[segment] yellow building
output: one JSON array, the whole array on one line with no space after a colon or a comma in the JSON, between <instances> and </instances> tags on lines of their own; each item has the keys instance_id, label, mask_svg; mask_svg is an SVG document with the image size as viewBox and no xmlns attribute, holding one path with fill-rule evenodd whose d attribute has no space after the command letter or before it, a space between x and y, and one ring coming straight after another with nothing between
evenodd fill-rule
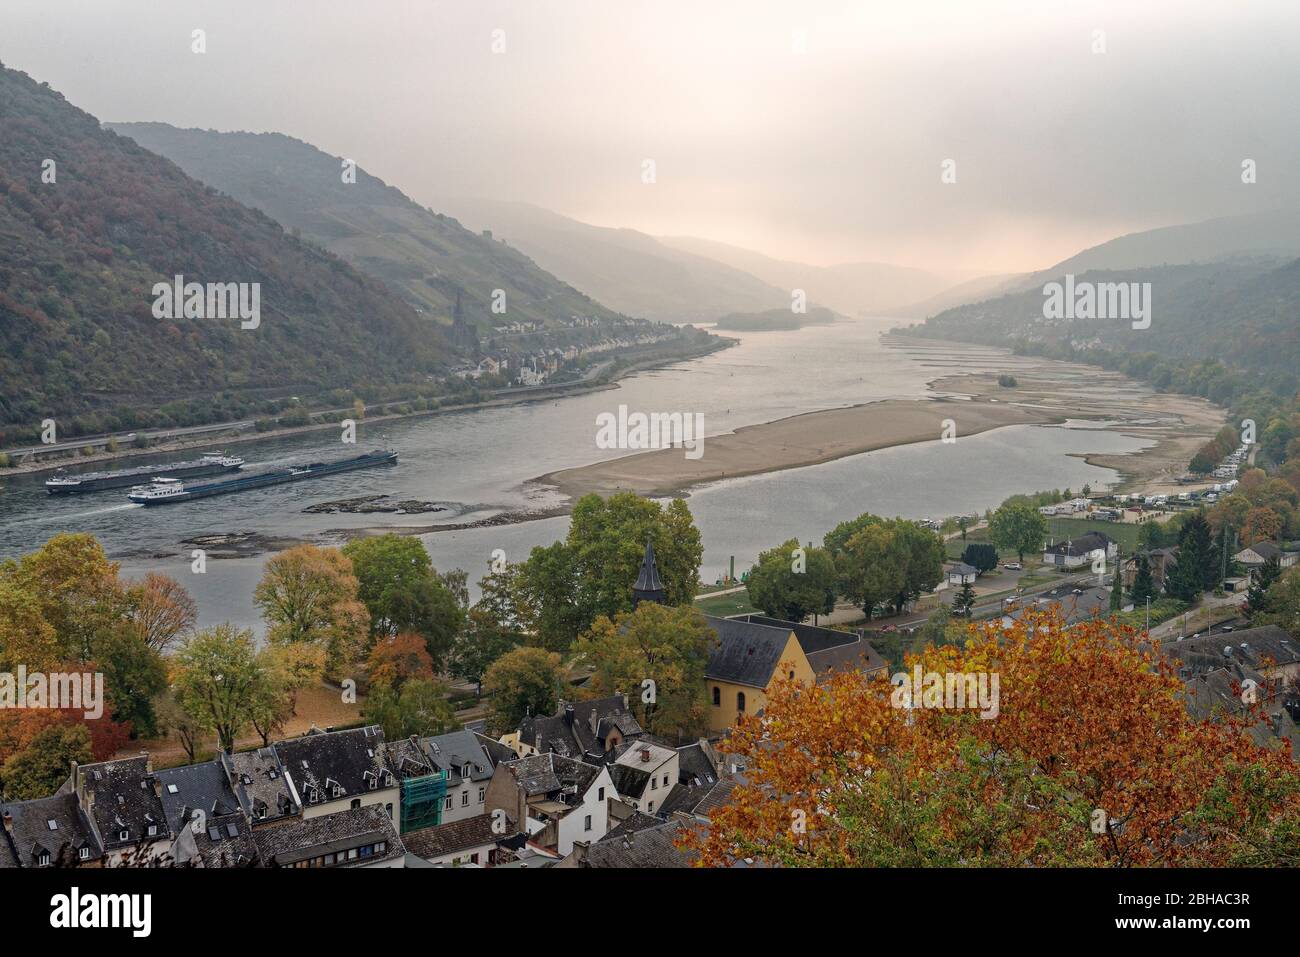
<instances>
[{"instance_id":1,"label":"yellow building","mask_svg":"<svg viewBox=\"0 0 1300 957\"><path fill-rule=\"evenodd\" d=\"M709 705L709 729L713 732L726 732L742 714L754 715L766 708L768 691L778 679L794 680L811 686L816 680L816 674L792 628L753 623L749 621L705 616L709 627L717 632L718 642L711 655L705 673Z\"/></svg>"}]
</instances>

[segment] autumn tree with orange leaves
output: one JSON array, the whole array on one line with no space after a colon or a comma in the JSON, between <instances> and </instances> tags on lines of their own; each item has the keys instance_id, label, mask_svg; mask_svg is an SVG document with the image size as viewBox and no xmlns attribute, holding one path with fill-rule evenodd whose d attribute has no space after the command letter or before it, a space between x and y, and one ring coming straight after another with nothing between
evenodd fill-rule
<instances>
[{"instance_id":1,"label":"autumn tree with orange leaves","mask_svg":"<svg viewBox=\"0 0 1300 957\"><path fill-rule=\"evenodd\" d=\"M999 676L997 717L984 719L973 709L897 706L899 692L885 677L845 671L813 689L788 682L773 690L762 718L745 717L722 747L745 767L728 804L713 813L710 825L683 838L704 866L727 866L746 859L776 866L1210 866L1300 864L1300 771L1287 749L1256 746L1246 732L1264 717L1258 706L1201 723L1187 714L1182 684L1164 658L1127 627L1097 619L1067 628L1060 616L1049 611L1002 628L999 624L971 625L965 647L941 646L908 658L909 672Z\"/></svg>"}]
</instances>

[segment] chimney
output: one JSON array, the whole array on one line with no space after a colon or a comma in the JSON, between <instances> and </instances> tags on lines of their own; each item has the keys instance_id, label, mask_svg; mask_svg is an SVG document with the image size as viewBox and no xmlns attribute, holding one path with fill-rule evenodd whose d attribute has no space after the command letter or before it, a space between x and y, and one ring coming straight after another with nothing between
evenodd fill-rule
<instances>
[{"instance_id":1,"label":"chimney","mask_svg":"<svg viewBox=\"0 0 1300 957\"><path fill-rule=\"evenodd\" d=\"M646 746L640 747L641 761L644 763L649 762L651 757L650 747Z\"/></svg>"},{"instance_id":2,"label":"chimney","mask_svg":"<svg viewBox=\"0 0 1300 957\"><path fill-rule=\"evenodd\" d=\"M575 713L575 709L573 705L567 704L564 707L564 719L566 724L571 726L574 722Z\"/></svg>"},{"instance_id":3,"label":"chimney","mask_svg":"<svg viewBox=\"0 0 1300 957\"><path fill-rule=\"evenodd\" d=\"M11 834L13 830L13 818L11 812L6 809L3 813L2 819L3 823L3 827L5 831Z\"/></svg>"},{"instance_id":4,"label":"chimney","mask_svg":"<svg viewBox=\"0 0 1300 957\"><path fill-rule=\"evenodd\" d=\"M625 711L629 708L629 701L627 693L624 692L619 694L623 703L623 707Z\"/></svg>"},{"instance_id":5,"label":"chimney","mask_svg":"<svg viewBox=\"0 0 1300 957\"><path fill-rule=\"evenodd\" d=\"M139 755L145 758L145 768L146 774L153 774L153 767L151 758L149 752L145 750L140 750Z\"/></svg>"},{"instance_id":6,"label":"chimney","mask_svg":"<svg viewBox=\"0 0 1300 957\"><path fill-rule=\"evenodd\" d=\"M163 786L159 777L151 773L148 779L152 786L152 789L155 796L161 798L163 791Z\"/></svg>"}]
</instances>

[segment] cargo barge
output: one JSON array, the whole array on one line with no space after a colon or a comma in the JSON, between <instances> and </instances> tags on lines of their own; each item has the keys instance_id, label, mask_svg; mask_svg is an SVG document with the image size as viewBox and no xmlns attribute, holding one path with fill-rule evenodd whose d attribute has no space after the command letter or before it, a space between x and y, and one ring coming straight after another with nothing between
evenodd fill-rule
<instances>
[{"instance_id":1,"label":"cargo barge","mask_svg":"<svg viewBox=\"0 0 1300 957\"><path fill-rule=\"evenodd\" d=\"M245 462L242 458L213 453L205 455L198 459L157 466L140 466L117 471L97 472L70 475L60 472L44 482L47 492L51 495L81 494L111 489L137 486L143 478L162 477L183 478L204 476L239 470Z\"/></svg>"},{"instance_id":2,"label":"cargo barge","mask_svg":"<svg viewBox=\"0 0 1300 957\"><path fill-rule=\"evenodd\" d=\"M267 487L396 462L398 453L388 450L377 450L370 453L331 462L317 462L302 466L293 466L275 469L223 481L197 484L187 484L175 478L158 478L148 485L134 487L127 497L136 504L156 505L185 501Z\"/></svg>"}]
</instances>

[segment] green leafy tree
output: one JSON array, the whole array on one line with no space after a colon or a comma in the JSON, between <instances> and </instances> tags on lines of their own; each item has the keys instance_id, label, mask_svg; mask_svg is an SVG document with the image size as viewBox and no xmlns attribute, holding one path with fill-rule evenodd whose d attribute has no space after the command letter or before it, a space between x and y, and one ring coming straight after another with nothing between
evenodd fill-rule
<instances>
[{"instance_id":1,"label":"green leafy tree","mask_svg":"<svg viewBox=\"0 0 1300 957\"><path fill-rule=\"evenodd\" d=\"M613 621L601 615L574 649L593 670L589 689L598 697L627 692L633 712L647 732L663 736L674 736L679 740L698 737L707 728L707 709L704 671L717 636L697 610L688 606L674 607L646 602L632 612L619 614Z\"/></svg>"},{"instance_id":2,"label":"green leafy tree","mask_svg":"<svg viewBox=\"0 0 1300 957\"><path fill-rule=\"evenodd\" d=\"M524 646L510 651L493 663L484 676L483 691L492 698L488 724L494 734L503 734L516 729L526 714L554 714L564 683L565 673L559 654L538 647Z\"/></svg>"},{"instance_id":3,"label":"green leafy tree","mask_svg":"<svg viewBox=\"0 0 1300 957\"><path fill-rule=\"evenodd\" d=\"M1117 612L1121 610L1123 603L1122 568L1124 564L1120 561L1116 561L1111 583L1111 589L1109 597L1109 607L1111 612Z\"/></svg>"},{"instance_id":4,"label":"green leafy tree","mask_svg":"<svg viewBox=\"0 0 1300 957\"><path fill-rule=\"evenodd\" d=\"M811 614L828 614L833 611L836 592L836 572L834 560L825 548L801 547L797 539L791 539L777 547L760 553L757 563L751 568L746 584L750 602L772 617L800 623Z\"/></svg>"},{"instance_id":5,"label":"green leafy tree","mask_svg":"<svg viewBox=\"0 0 1300 957\"><path fill-rule=\"evenodd\" d=\"M1023 562L1025 553L1041 549L1048 533L1048 524L1044 516L1034 507L1026 503L1010 503L999 507L993 514L989 523L990 538L997 547L1016 552L1020 561Z\"/></svg>"},{"instance_id":6,"label":"green leafy tree","mask_svg":"<svg viewBox=\"0 0 1300 957\"><path fill-rule=\"evenodd\" d=\"M134 735L151 738L159 732L154 707L154 699L167 688L166 667L160 654L144 642L135 629L124 622L97 641L97 665L104 675L105 684L112 698L112 720L119 722L129 722Z\"/></svg>"},{"instance_id":7,"label":"green leafy tree","mask_svg":"<svg viewBox=\"0 0 1300 957\"><path fill-rule=\"evenodd\" d=\"M519 566L512 579L517 599L516 604L525 626L531 633L535 642L544 648L565 651L590 621L590 611L579 604L578 567L573 549L564 541L558 541L548 546L535 546L527 560Z\"/></svg>"},{"instance_id":8,"label":"green leafy tree","mask_svg":"<svg viewBox=\"0 0 1300 957\"><path fill-rule=\"evenodd\" d=\"M698 569L703 556L702 540L684 499L673 499L665 506L630 492L603 498L595 494L584 496L575 504L567 540L578 571L579 605L592 614L609 616L632 609L632 589L642 560L647 537L651 538L668 605L691 604L699 590Z\"/></svg>"},{"instance_id":9,"label":"green leafy tree","mask_svg":"<svg viewBox=\"0 0 1300 957\"><path fill-rule=\"evenodd\" d=\"M303 545L282 552L268 560L262 579L255 588L254 599L268 625L268 641L273 644L311 643L321 646L326 651L326 676L335 679L342 677L358 658L369 630L370 618L366 607L359 597L359 582L354 574L351 561L338 549ZM421 598L413 597L408 600L418 606Z\"/></svg>"},{"instance_id":10,"label":"green leafy tree","mask_svg":"<svg viewBox=\"0 0 1300 957\"><path fill-rule=\"evenodd\" d=\"M26 748L8 757L0 768L0 780L5 800L18 801L45 797L53 793L68 779L71 762L86 763L92 760L91 737L89 730L81 724L54 723L47 726L36 733Z\"/></svg>"},{"instance_id":11,"label":"green leafy tree","mask_svg":"<svg viewBox=\"0 0 1300 957\"><path fill-rule=\"evenodd\" d=\"M863 609L864 615L870 621L876 606L892 600L906 585L906 569L898 563L893 547L895 532L879 523L864 526L848 539L836 563L841 594Z\"/></svg>"},{"instance_id":12,"label":"green leafy tree","mask_svg":"<svg viewBox=\"0 0 1300 957\"><path fill-rule=\"evenodd\" d=\"M942 580L945 549L940 536L912 521L901 519L896 519L885 523L891 534L890 549L894 560L903 570L903 581L892 598L895 614L901 614L906 604L933 588Z\"/></svg>"},{"instance_id":13,"label":"green leafy tree","mask_svg":"<svg viewBox=\"0 0 1300 957\"><path fill-rule=\"evenodd\" d=\"M367 723L381 725L388 740L399 740L414 735L424 736L442 734L455 729L459 725L447 697L446 687L438 682L421 678L413 678L403 683L399 691L385 682L373 686L363 705L362 712Z\"/></svg>"},{"instance_id":14,"label":"green leafy tree","mask_svg":"<svg viewBox=\"0 0 1300 957\"><path fill-rule=\"evenodd\" d=\"M197 632L183 643L175 656L173 688L182 707L198 721L214 730L221 748L232 749L238 735L251 721L263 673L254 645L251 631L238 629L228 623Z\"/></svg>"}]
</instances>

